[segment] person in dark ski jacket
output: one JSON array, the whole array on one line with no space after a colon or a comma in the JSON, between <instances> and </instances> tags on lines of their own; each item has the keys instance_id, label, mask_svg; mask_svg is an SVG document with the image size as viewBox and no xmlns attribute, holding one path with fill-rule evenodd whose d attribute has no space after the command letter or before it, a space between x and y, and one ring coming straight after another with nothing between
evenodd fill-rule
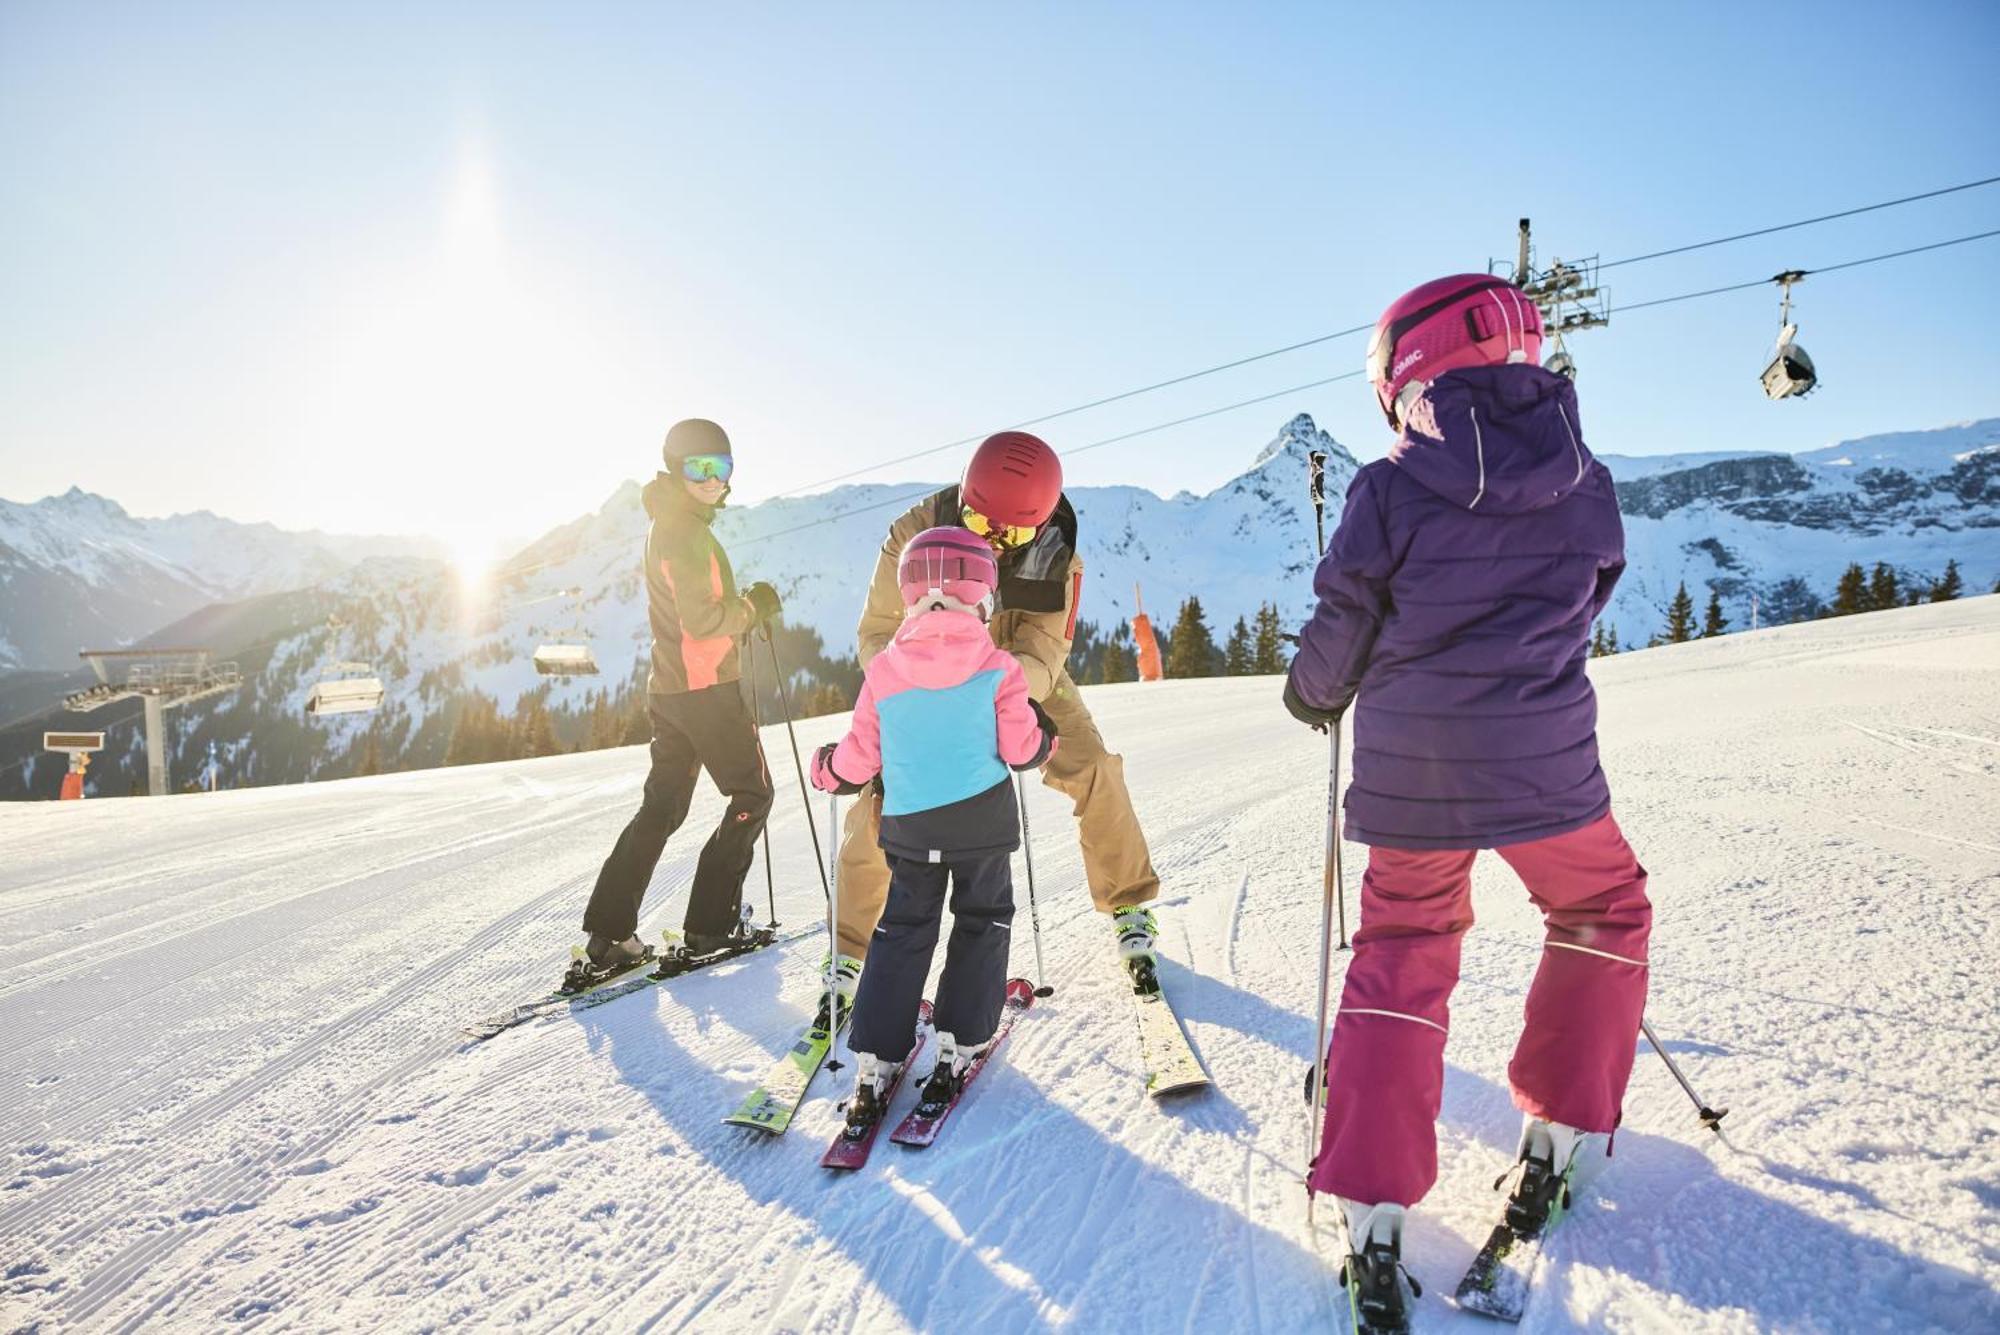
<instances>
[{"instance_id":1,"label":"person in dark ski jacket","mask_svg":"<svg viewBox=\"0 0 2000 1335\"><path fill-rule=\"evenodd\" d=\"M898 556L898 582L907 611L891 642L870 660L848 734L813 757L812 782L824 791L856 795L879 776L882 790L878 840L891 874L886 906L872 932L871 964L858 981L850 1043L857 1057L857 1089L848 1109L850 1126L872 1125L908 1051L949 888L953 924L932 1018L938 1032L938 1056L923 1097L943 1102L996 1031L1002 1009L1013 910L1010 855L1020 844L1019 812L1009 771L1041 767L1055 747L1054 726L1033 699L1022 663L993 643L989 633L1001 571L985 540L965 528L940 526L911 537Z\"/></svg>"},{"instance_id":2,"label":"person in dark ski jacket","mask_svg":"<svg viewBox=\"0 0 2000 1335\"><path fill-rule=\"evenodd\" d=\"M1622 527L1610 472L1585 447L1572 381L1539 367L1540 314L1512 284L1479 274L1440 279L1409 292L1383 315L1369 352L1369 376L1398 439L1388 457L1360 468L1314 582L1318 603L1288 674L1284 703L1299 719L1323 730L1354 706L1353 778L1346 795L1347 837L1371 846L1360 919L1329 1051L1327 1119L1309 1185L1341 1198L1353 1240L1400 1238L1401 1213L1433 1185L1449 996L1457 978L1461 935L1472 922L1470 873L1476 850L1494 849L1517 871L1546 918L1546 949L1527 1000L1525 1029L1508 1073L1525 1121L1519 1161L1563 1176L1590 1154L1600 1160L1619 1117L1646 994L1650 916L1645 873L1614 822L1596 742L1596 702L1585 668L1590 631L1625 567Z\"/></svg>"},{"instance_id":3,"label":"person in dark ski jacket","mask_svg":"<svg viewBox=\"0 0 2000 1335\"><path fill-rule=\"evenodd\" d=\"M600 872L584 918L587 961L598 970L628 967L647 958L651 950L635 936L641 903L665 843L686 818L698 776L704 767L730 803L701 852L685 917L685 947L693 954L709 953L726 946L738 929L742 885L773 800L772 781L740 685L738 638L777 615L780 600L769 584L759 582L739 594L727 555L710 530L714 516L727 497L734 462L730 443L720 425L691 418L673 425L662 448L666 468L641 493L651 524L645 551L645 577L653 642L647 704L654 735L641 807L626 826Z\"/></svg>"}]
</instances>

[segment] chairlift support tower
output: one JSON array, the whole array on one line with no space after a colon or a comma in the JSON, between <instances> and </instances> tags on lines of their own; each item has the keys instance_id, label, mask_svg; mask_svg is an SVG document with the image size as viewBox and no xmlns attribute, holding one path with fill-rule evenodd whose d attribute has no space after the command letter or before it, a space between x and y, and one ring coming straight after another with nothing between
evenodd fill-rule
<instances>
[{"instance_id":1,"label":"chairlift support tower","mask_svg":"<svg viewBox=\"0 0 2000 1335\"><path fill-rule=\"evenodd\" d=\"M235 662L213 663L210 649L166 648L133 650L82 650L78 656L90 663L99 684L65 697L65 709L84 713L121 700L138 697L144 705L149 795L160 796L169 793L164 728L164 711L239 688L242 678Z\"/></svg>"},{"instance_id":2,"label":"chairlift support tower","mask_svg":"<svg viewBox=\"0 0 2000 1335\"><path fill-rule=\"evenodd\" d=\"M1574 380L1577 365L1565 346L1565 336L1608 325L1610 312L1608 294L1598 283L1599 259L1597 255L1569 262L1556 258L1546 270L1535 267L1530 218L1521 218L1518 225L1518 246L1511 279L1542 313L1545 337L1554 344L1545 361L1546 367ZM1505 262L1489 261L1489 274L1497 271Z\"/></svg>"}]
</instances>

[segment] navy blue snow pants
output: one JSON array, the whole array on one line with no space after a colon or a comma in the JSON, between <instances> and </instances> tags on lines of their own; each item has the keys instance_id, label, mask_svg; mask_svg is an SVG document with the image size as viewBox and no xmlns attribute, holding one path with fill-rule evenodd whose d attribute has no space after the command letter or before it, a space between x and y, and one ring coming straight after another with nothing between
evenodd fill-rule
<instances>
[{"instance_id":1,"label":"navy blue snow pants","mask_svg":"<svg viewBox=\"0 0 2000 1335\"><path fill-rule=\"evenodd\" d=\"M1013 913L1010 860L1007 854L953 858L935 864L888 854L891 880L885 909L873 933L856 997L850 1035L850 1048L893 1062L903 1061L911 1047L916 1015L940 930L948 883L953 923L933 1010L934 1028L953 1035L961 1047L981 1045L995 1034L1003 1005Z\"/></svg>"}]
</instances>

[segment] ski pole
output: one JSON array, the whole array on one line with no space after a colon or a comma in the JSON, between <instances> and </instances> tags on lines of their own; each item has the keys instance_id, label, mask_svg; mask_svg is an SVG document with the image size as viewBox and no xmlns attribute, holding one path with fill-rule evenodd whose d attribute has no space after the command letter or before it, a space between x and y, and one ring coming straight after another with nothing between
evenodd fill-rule
<instances>
[{"instance_id":1,"label":"ski pole","mask_svg":"<svg viewBox=\"0 0 2000 1335\"><path fill-rule=\"evenodd\" d=\"M829 945L826 1000L829 1029L838 1026L838 939L837 934L839 886L838 838L839 822L839 794L829 792L828 797L830 827L829 832L829 846L835 850L829 870L829 892L827 906L827 925Z\"/></svg>"},{"instance_id":2,"label":"ski pole","mask_svg":"<svg viewBox=\"0 0 2000 1335\"><path fill-rule=\"evenodd\" d=\"M1308 1187L1307 1210L1308 1228L1313 1224L1314 1197L1309 1185L1312 1164L1322 1135L1325 1098L1333 918L1335 905L1340 903L1341 868L1337 820L1339 785L1340 727L1337 721L1331 730L1331 760L1329 776L1328 841L1321 921L1314 1076L1308 1103L1306 1160ZM1340 909L1342 948L1346 948L1343 905Z\"/></svg>"},{"instance_id":3,"label":"ski pole","mask_svg":"<svg viewBox=\"0 0 2000 1335\"><path fill-rule=\"evenodd\" d=\"M1022 844L1025 857L1032 935L1036 958L1037 978L1043 982L1033 990L1037 998L1053 995L1054 988L1045 982L1047 974L1043 956L1041 935L1036 898L1031 833L1024 775L1016 773L1017 796L1022 827Z\"/></svg>"},{"instance_id":4,"label":"ski pole","mask_svg":"<svg viewBox=\"0 0 2000 1335\"><path fill-rule=\"evenodd\" d=\"M784 720L789 740L804 812L813 846L816 869L822 882L823 891L831 905L832 893L815 821L811 812L810 796L796 736L785 675L773 639L767 627L764 632L764 639L771 658Z\"/></svg>"},{"instance_id":5,"label":"ski pole","mask_svg":"<svg viewBox=\"0 0 2000 1335\"><path fill-rule=\"evenodd\" d=\"M747 675L751 715L756 733L760 758L763 753L761 737L761 709L757 696L754 646L746 642L750 638L746 632L745 640ZM768 812L761 833L763 857L767 882L767 903L769 910L769 925L773 928L778 927L775 911L774 873L771 858ZM768 762L763 766L768 780Z\"/></svg>"},{"instance_id":6,"label":"ski pole","mask_svg":"<svg viewBox=\"0 0 2000 1335\"><path fill-rule=\"evenodd\" d=\"M1692 1086L1675 1061L1651 1029L1649 1023L1642 1018L1640 1024L1641 1031L1654 1050L1661 1058L1696 1108L1702 1125L1723 1138L1720 1123L1729 1110L1725 1108L1717 1110L1706 1104Z\"/></svg>"},{"instance_id":7,"label":"ski pole","mask_svg":"<svg viewBox=\"0 0 2000 1335\"><path fill-rule=\"evenodd\" d=\"M1338 722L1329 730L1331 746L1326 864L1339 923L1339 949L1349 949L1345 924L1344 893L1340 872L1337 824L1338 816L1338 773L1340 761L1340 744ZM1315 517L1316 537L1316 559L1324 555L1326 543L1324 528L1324 487L1326 452L1314 450L1308 452L1309 494ZM1288 637L1296 644L1296 637Z\"/></svg>"}]
</instances>

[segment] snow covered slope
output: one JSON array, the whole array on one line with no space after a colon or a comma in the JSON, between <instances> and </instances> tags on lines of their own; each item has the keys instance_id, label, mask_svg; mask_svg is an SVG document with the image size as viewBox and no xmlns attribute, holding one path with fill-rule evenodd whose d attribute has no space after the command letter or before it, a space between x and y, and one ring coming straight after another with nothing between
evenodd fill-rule
<instances>
[{"instance_id":1,"label":"snow covered slope","mask_svg":"<svg viewBox=\"0 0 2000 1335\"><path fill-rule=\"evenodd\" d=\"M864 1174L829 1182L815 1162L839 1115L824 1075L789 1136L772 1143L718 1123L807 1016L820 938L467 1048L456 1024L536 991L556 973L597 867L639 794L641 749L209 796L0 807L0 1307L10 1328L406 1329L522 1323L537 1329L1264 1331L1336 1330L1331 1268L1302 1229L1300 1075L1311 1045L1325 744L1287 719L1267 678L1093 688L1088 697L1126 769L1164 877L1163 970L1217 1086L1181 1103L1153 1103L1138 1087L1135 1031L1104 923L1089 908L1063 802L1036 790L1036 868L1054 997L1037 1005L935 1150L880 1149ZM1525 1330L1962 1331L2000 1329L2000 938L2000 598L1989 597L1735 636L1598 661L1605 754L1624 825L1650 870L1658 912L1650 1019L1708 1099L1729 1106L1734 1152L1707 1135L1657 1059L1641 1053L1610 1173L1557 1238ZM1516 1126L1503 1075L1539 938L1534 913L1502 865L1484 858L1448 1055L1440 1183L1408 1235L1424 1331L1493 1332L1444 1299L1489 1222ZM774 832L780 918L797 927L823 910L782 730L766 737L783 781ZM701 836L722 803L706 789L655 880L653 922L676 923ZM802 746L833 735L837 718L801 726ZM1022 913L1015 968L1033 967Z\"/></svg>"}]
</instances>

